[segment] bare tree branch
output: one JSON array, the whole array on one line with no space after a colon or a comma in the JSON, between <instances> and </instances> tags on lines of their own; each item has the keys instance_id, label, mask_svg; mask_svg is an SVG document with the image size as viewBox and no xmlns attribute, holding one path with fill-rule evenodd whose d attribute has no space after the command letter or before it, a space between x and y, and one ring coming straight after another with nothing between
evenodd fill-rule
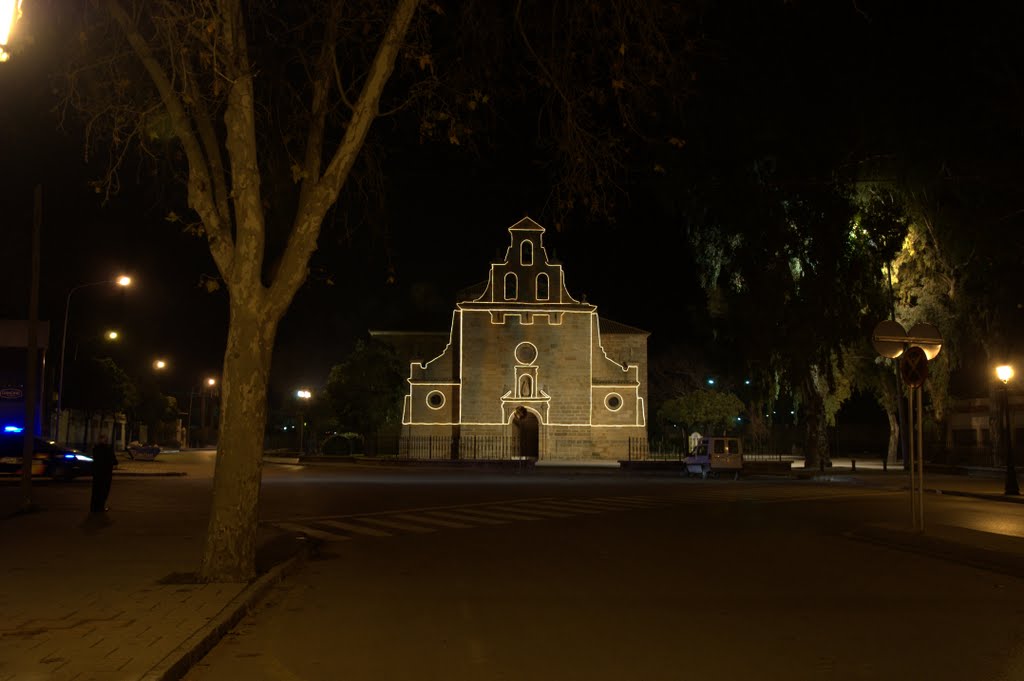
<instances>
[{"instance_id":1,"label":"bare tree branch","mask_svg":"<svg viewBox=\"0 0 1024 681\"><path fill-rule=\"evenodd\" d=\"M233 264L233 242L228 225L220 217L212 200L212 179L206 157L192 127L190 119L177 92L153 53L151 47L138 30L136 22L130 18L118 0L102 0L111 16L123 31L129 43L152 80L169 115L176 134L180 140L190 163L189 182L189 203L202 217L207 230L211 253L223 275L230 272Z\"/></svg>"},{"instance_id":2,"label":"bare tree branch","mask_svg":"<svg viewBox=\"0 0 1024 681\"><path fill-rule=\"evenodd\" d=\"M379 102L384 88L394 68L394 64L420 0L399 0L361 91L344 136L323 174L298 208L292 231L277 276L271 286L271 298L269 304L283 312L305 279L309 256L315 248L323 218L336 199L353 166L372 123L379 112Z\"/></svg>"}]
</instances>

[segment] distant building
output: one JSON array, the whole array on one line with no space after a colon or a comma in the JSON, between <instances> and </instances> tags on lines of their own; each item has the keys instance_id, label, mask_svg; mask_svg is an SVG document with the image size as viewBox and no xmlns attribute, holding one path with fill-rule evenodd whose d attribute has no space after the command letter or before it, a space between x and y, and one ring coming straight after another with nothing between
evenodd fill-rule
<instances>
[{"instance_id":1,"label":"distant building","mask_svg":"<svg viewBox=\"0 0 1024 681\"><path fill-rule=\"evenodd\" d=\"M21 431L25 426L25 417L26 381L28 365L29 322L22 320L0 320L0 429ZM45 419L46 387L44 382L47 344L49 333L49 323L45 321L37 322L36 391L34 429L36 434L41 433Z\"/></svg>"},{"instance_id":2,"label":"distant building","mask_svg":"<svg viewBox=\"0 0 1024 681\"><path fill-rule=\"evenodd\" d=\"M511 242L502 262L492 263L487 281L456 303L449 334L375 332L376 336L390 343L411 361L408 393L404 400L400 449L408 455L436 458L487 458L509 454L546 459L626 459L630 438L646 438L647 366L647 332L599 317L594 305L573 298L567 290L562 266L550 260L542 242L545 229L527 217L509 228ZM409 353L438 348L443 340L443 349L419 356Z\"/></svg>"}]
</instances>

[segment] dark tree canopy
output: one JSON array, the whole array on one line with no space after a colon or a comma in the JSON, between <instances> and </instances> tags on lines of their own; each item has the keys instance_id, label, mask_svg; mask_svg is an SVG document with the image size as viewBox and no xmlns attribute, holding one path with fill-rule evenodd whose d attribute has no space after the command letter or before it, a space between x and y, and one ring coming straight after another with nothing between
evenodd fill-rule
<instances>
[{"instance_id":1,"label":"dark tree canopy","mask_svg":"<svg viewBox=\"0 0 1024 681\"><path fill-rule=\"evenodd\" d=\"M331 369L326 388L326 392L340 429L366 436L371 436L384 426L400 423L402 396L405 392L405 376L400 370L398 360L389 346L373 339L369 341L359 341L347 359Z\"/></svg>"}]
</instances>

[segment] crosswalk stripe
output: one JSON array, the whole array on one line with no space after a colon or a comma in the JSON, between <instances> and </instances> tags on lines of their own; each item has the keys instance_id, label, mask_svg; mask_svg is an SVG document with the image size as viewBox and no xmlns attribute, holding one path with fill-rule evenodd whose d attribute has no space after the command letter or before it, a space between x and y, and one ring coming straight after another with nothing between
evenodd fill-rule
<instances>
[{"instance_id":1,"label":"crosswalk stripe","mask_svg":"<svg viewBox=\"0 0 1024 681\"><path fill-rule=\"evenodd\" d=\"M656 506L665 505L666 499L641 498L631 497L607 497L600 499L620 504L642 508L648 508Z\"/></svg>"},{"instance_id":2,"label":"crosswalk stripe","mask_svg":"<svg viewBox=\"0 0 1024 681\"><path fill-rule=\"evenodd\" d=\"M571 511L575 513L594 514L598 514L602 511L589 507L580 506L569 501L562 501L552 500L543 502L537 504L538 507L564 511Z\"/></svg>"},{"instance_id":3,"label":"crosswalk stripe","mask_svg":"<svg viewBox=\"0 0 1024 681\"><path fill-rule=\"evenodd\" d=\"M504 511L496 509L492 510L492 507L487 507L473 506L475 507L459 508L458 511L462 513L468 513L472 515L482 515L485 517L492 517L500 519L517 520L522 520L529 521L542 519L537 515L529 515L523 512Z\"/></svg>"},{"instance_id":4,"label":"crosswalk stripe","mask_svg":"<svg viewBox=\"0 0 1024 681\"><path fill-rule=\"evenodd\" d=\"M381 530L343 521L330 519L332 520L317 520L316 522L354 533L371 536L384 537L394 536L391 533Z\"/></svg>"},{"instance_id":5,"label":"crosswalk stripe","mask_svg":"<svg viewBox=\"0 0 1024 681\"><path fill-rule=\"evenodd\" d=\"M574 503L603 510L632 510L640 508L652 508L657 504L629 504L621 502L617 502L608 500L594 499L587 499L585 500L576 500Z\"/></svg>"},{"instance_id":6,"label":"crosswalk stripe","mask_svg":"<svg viewBox=\"0 0 1024 681\"><path fill-rule=\"evenodd\" d=\"M453 510L433 510L425 513L427 515L453 519L457 521L465 521L478 523L488 525L494 525L507 524L512 521L506 519L500 519L492 517L485 517L481 515L470 516L462 512L457 512Z\"/></svg>"},{"instance_id":7,"label":"crosswalk stripe","mask_svg":"<svg viewBox=\"0 0 1024 681\"><path fill-rule=\"evenodd\" d=\"M361 517L360 521L400 530L418 533L431 533L437 530L434 528L394 521L385 518L377 517Z\"/></svg>"},{"instance_id":8,"label":"crosswalk stripe","mask_svg":"<svg viewBox=\"0 0 1024 681\"><path fill-rule=\"evenodd\" d=\"M394 536L390 530L417 533L433 533L439 528L468 529L484 525L499 525L517 521L527 521L554 518L569 518L585 514L593 515L610 512L654 508L669 504L730 503L747 503L762 504L829 500L877 494L891 494L889 490L842 490L831 487L798 488L770 486L701 486L678 491L669 497L637 496L619 496L559 499L555 498L525 499L487 504L396 512L367 516L348 516L344 518L307 518L302 521L270 521L276 527L331 542L347 541L357 535L380 537ZM349 535L324 530L320 527L337 529Z\"/></svg>"},{"instance_id":9,"label":"crosswalk stripe","mask_svg":"<svg viewBox=\"0 0 1024 681\"><path fill-rule=\"evenodd\" d=\"M283 529L307 535L328 541L344 541L350 539L349 537L342 535L319 530L308 526L295 523L284 522L277 523L277 526Z\"/></svg>"},{"instance_id":10,"label":"crosswalk stripe","mask_svg":"<svg viewBox=\"0 0 1024 681\"><path fill-rule=\"evenodd\" d=\"M557 518L567 518L572 517L576 514L566 512L543 509L538 508L536 505L523 503L524 504L506 505L494 508L508 510L517 513L524 513L546 517Z\"/></svg>"},{"instance_id":11,"label":"crosswalk stripe","mask_svg":"<svg viewBox=\"0 0 1024 681\"><path fill-rule=\"evenodd\" d=\"M475 527L472 525L451 520L430 517L425 514L419 514L415 515L409 514L397 514L390 517L413 522L432 524L448 528L463 529Z\"/></svg>"}]
</instances>

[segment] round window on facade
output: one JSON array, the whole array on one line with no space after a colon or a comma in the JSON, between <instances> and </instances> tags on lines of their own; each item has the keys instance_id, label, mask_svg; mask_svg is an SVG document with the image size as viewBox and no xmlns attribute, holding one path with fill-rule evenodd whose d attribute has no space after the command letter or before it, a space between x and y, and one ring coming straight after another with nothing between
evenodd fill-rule
<instances>
[{"instance_id":1,"label":"round window on facade","mask_svg":"<svg viewBox=\"0 0 1024 681\"><path fill-rule=\"evenodd\" d=\"M427 406L432 409L437 410L443 407L445 403L445 397L442 392L435 390L429 393L426 397Z\"/></svg>"},{"instance_id":2,"label":"round window on facade","mask_svg":"<svg viewBox=\"0 0 1024 681\"><path fill-rule=\"evenodd\" d=\"M537 347L532 343L524 341L518 344L514 351L514 355L517 362L522 365L533 365L537 358L538 354Z\"/></svg>"},{"instance_id":3,"label":"round window on facade","mask_svg":"<svg viewBox=\"0 0 1024 681\"><path fill-rule=\"evenodd\" d=\"M623 404L623 401L620 395L616 393L609 393L605 399L605 405L607 409L614 412L620 410Z\"/></svg>"}]
</instances>

